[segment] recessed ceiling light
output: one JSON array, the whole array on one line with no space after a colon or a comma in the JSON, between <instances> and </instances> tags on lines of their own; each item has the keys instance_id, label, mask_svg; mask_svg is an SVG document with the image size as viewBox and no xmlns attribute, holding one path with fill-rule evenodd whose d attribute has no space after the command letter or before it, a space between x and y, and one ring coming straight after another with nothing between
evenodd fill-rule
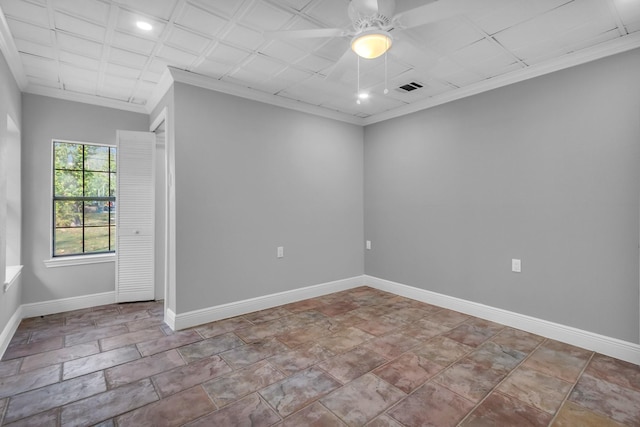
<instances>
[{"instance_id":1,"label":"recessed ceiling light","mask_svg":"<svg viewBox=\"0 0 640 427\"><path fill-rule=\"evenodd\" d=\"M358 100L357 98L356 102L359 106L360 105L362 100L365 100L369 98L369 94L365 92L359 92L357 96L358 96Z\"/></svg>"},{"instance_id":2,"label":"recessed ceiling light","mask_svg":"<svg viewBox=\"0 0 640 427\"><path fill-rule=\"evenodd\" d=\"M149 31L153 29L152 25L150 23L143 21L137 21L136 25L137 25L138 28L145 31Z\"/></svg>"}]
</instances>

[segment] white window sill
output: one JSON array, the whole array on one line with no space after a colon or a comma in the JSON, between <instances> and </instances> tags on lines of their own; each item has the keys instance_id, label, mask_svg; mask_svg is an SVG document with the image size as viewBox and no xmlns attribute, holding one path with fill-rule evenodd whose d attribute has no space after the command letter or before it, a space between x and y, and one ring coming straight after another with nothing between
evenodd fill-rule
<instances>
[{"instance_id":1,"label":"white window sill","mask_svg":"<svg viewBox=\"0 0 640 427\"><path fill-rule=\"evenodd\" d=\"M3 286L3 292L6 293L13 284L17 278L21 273L23 267L21 264L16 266L6 266L6 275L5 282Z\"/></svg>"},{"instance_id":2,"label":"white window sill","mask_svg":"<svg viewBox=\"0 0 640 427\"><path fill-rule=\"evenodd\" d=\"M51 268L72 266L103 263L111 262L115 262L115 254L111 253L112 254L88 255L74 256L54 258L48 260L44 260L44 263L47 268Z\"/></svg>"}]
</instances>

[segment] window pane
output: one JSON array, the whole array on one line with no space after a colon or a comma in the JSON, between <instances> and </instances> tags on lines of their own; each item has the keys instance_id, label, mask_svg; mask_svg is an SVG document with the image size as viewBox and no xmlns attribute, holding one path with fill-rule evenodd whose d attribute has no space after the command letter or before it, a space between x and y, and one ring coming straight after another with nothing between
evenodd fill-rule
<instances>
[{"instance_id":1,"label":"window pane","mask_svg":"<svg viewBox=\"0 0 640 427\"><path fill-rule=\"evenodd\" d=\"M116 185L117 181L116 180L116 175L115 173L111 173L110 176L110 183L109 196L112 197L116 197Z\"/></svg>"},{"instance_id":2,"label":"window pane","mask_svg":"<svg viewBox=\"0 0 640 427\"><path fill-rule=\"evenodd\" d=\"M85 252L104 252L109 251L109 227L85 227Z\"/></svg>"},{"instance_id":3,"label":"window pane","mask_svg":"<svg viewBox=\"0 0 640 427\"><path fill-rule=\"evenodd\" d=\"M55 170L55 196L78 197L82 197L82 171Z\"/></svg>"},{"instance_id":4,"label":"window pane","mask_svg":"<svg viewBox=\"0 0 640 427\"><path fill-rule=\"evenodd\" d=\"M87 171L85 174L85 190L84 197L108 197L110 189L109 184L109 172L91 172Z\"/></svg>"},{"instance_id":5,"label":"window pane","mask_svg":"<svg viewBox=\"0 0 640 427\"><path fill-rule=\"evenodd\" d=\"M82 210L82 202L70 201L55 201L55 227L81 227L83 219Z\"/></svg>"},{"instance_id":6,"label":"window pane","mask_svg":"<svg viewBox=\"0 0 640 427\"><path fill-rule=\"evenodd\" d=\"M82 228L56 228L54 235L54 255L65 255L82 254Z\"/></svg>"},{"instance_id":7,"label":"window pane","mask_svg":"<svg viewBox=\"0 0 640 427\"><path fill-rule=\"evenodd\" d=\"M101 146L85 145L85 169L92 171L109 171L109 147Z\"/></svg>"},{"instance_id":8,"label":"window pane","mask_svg":"<svg viewBox=\"0 0 640 427\"><path fill-rule=\"evenodd\" d=\"M110 224L112 225L116 225L116 202L109 202L109 212Z\"/></svg>"},{"instance_id":9,"label":"window pane","mask_svg":"<svg viewBox=\"0 0 640 427\"><path fill-rule=\"evenodd\" d=\"M55 169L70 169L81 170L82 168L83 156L82 145L70 143L54 142L54 149Z\"/></svg>"},{"instance_id":10,"label":"window pane","mask_svg":"<svg viewBox=\"0 0 640 427\"><path fill-rule=\"evenodd\" d=\"M111 235L110 248L111 251L115 251L116 249L116 229L115 225L110 227L111 231Z\"/></svg>"},{"instance_id":11,"label":"window pane","mask_svg":"<svg viewBox=\"0 0 640 427\"><path fill-rule=\"evenodd\" d=\"M101 201L95 201L93 202L85 202L84 209L85 214L84 222L85 226L109 226L109 217L108 206L105 210L105 202Z\"/></svg>"},{"instance_id":12,"label":"window pane","mask_svg":"<svg viewBox=\"0 0 640 427\"><path fill-rule=\"evenodd\" d=\"M117 171L116 166L116 148L114 147L110 147L110 170L111 172L115 172Z\"/></svg>"}]
</instances>

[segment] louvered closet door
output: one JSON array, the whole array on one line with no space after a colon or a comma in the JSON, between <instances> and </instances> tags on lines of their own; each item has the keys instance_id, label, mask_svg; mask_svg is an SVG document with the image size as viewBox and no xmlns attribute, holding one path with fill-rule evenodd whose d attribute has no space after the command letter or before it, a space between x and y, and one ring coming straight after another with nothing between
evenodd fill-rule
<instances>
[{"instance_id":1,"label":"louvered closet door","mask_svg":"<svg viewBox=\"0 0 640 427\"><path fill-rule=\"evenodd\" d=\"M117 174L116 219L117 238L116 243L116 302L154 300L154 247L155 169L155 134L147 132L117 131Z\"/></svg>"}]
</instances>

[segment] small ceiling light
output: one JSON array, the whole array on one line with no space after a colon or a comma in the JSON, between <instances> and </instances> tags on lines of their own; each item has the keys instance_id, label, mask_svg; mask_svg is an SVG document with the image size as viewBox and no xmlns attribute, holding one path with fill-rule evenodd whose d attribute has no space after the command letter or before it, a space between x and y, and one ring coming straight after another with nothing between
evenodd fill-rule
<instances>
[{"instance_id":1,"label":"small ceiling light","mask_svg":"<svg viewBox=\"0 0 640 427\"><path fill-rule=\"evenodd\" d=\"M154 28L153 27L150 23L143 21L137 21L136 24L138 28L144 31L150 31Z\"/></svg>"},{"instance_id":2,"label":"small ceiling light","mask_svg":"<svg viewBox=\"0 0 640 427\"><path fill-rule=\"evenodd\" d=\"M369 94L365 92L362 92L358 94L358 98L362 100L368 99L369 98Z\"/></svg>"},{"instance_id":3,"label":"small ceiling light","mask_svg":"<svg viewBox=\"0 0 640 427\"><path fill-rule=\"evenodd\" d=\"M366 59L374 59L384 54L392 45L392 37L388 32L380 30L372 30L361 33L353 39L351 45L352 50L359 56Z\"/></svg>"}]
</instances>

